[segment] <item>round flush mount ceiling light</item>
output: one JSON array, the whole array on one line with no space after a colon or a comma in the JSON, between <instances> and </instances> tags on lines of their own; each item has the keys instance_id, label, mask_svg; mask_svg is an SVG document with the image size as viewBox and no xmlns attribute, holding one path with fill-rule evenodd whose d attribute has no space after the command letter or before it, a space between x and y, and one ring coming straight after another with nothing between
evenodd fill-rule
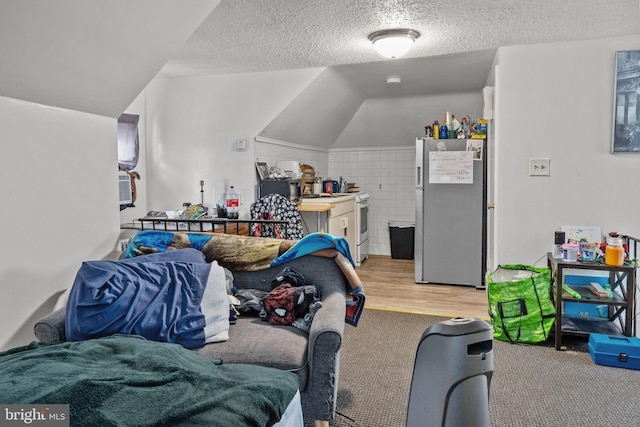
<instances>
[{"instance_id":1,"label":"round flush mount ceiling light","mask_svg":"<svg viewBox=\"0 0 640 427\"><path fill-rule=\"evenodd\" d=\"M368 37L373 44L378 53L383 56L389 58L397 58L407 53L415 41L420 35L420 33L411 29L383 29L370 34Z\"/></svg>"}]
</instances>

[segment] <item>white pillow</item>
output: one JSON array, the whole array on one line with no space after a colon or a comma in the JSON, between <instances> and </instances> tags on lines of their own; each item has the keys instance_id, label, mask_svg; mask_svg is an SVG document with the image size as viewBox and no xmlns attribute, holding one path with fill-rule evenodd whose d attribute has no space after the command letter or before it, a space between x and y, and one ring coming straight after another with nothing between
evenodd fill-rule
<instances>
[{"instance_id":1,"label":"white pillow","mask_svg":"<svg viewBox=\"0 0 640 427\"><path fill-rule=\"evenodd\" d=\"M230 307L227 292L227 285L225 271L226 270L222 267L214 260L211 264L211 268L201 304L201 310L205 318L206 324L204 330L205 342L208 343L227 341L228 339Z\"/></svg>"}]
</instances>

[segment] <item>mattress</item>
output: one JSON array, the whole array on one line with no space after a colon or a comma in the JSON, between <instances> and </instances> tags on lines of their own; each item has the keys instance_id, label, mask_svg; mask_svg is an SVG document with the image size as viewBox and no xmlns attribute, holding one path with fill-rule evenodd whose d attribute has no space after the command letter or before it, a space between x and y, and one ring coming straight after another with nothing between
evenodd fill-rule
<instances>
[{"instance_id":1,"label":"mattress","mask_svg":"<svg viewBox=\"0 0 640 427\"><path fill-rule=\"evenodd\" d=\"M293 398L290 402L281 418L273 427L303 427L304 424L300 393L297 391Z\"/></svg>"}]
</instances>

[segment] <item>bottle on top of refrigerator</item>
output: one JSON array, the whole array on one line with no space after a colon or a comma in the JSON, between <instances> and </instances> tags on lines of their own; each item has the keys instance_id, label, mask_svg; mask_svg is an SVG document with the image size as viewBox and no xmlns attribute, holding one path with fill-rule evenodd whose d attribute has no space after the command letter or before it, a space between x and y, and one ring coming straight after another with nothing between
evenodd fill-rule
<instances>
[{"instance_id":1,"label":"bottle on top of refrigerator","mask_svg":"<svg viewBox=\"0 0 640 427\"><path fill-rule=\"evenodd\" d=\"M452 115L452 120L451 124L450 133L452 133L454 134L450 137L453 138L457 138L458 132L461 127L461 123L456 119L454 115Z\"/></svg>"},{"instance_id":2,"label":"bottle on top of refrigerator","mask_svg":"<svg viewBox=\"0 0 640 427\"><path fill-rule=\"evenodd\" d=\"M444 124L440 126L440 134L439 139L449 139L448 126Z\"/></svg>"},{"instance_id":3,"label":"bottle on top of refrigerator","mask_svg":"<svg viewBox=\"0 0 640 427\"><path fill-rule=\"evenodd\" d=\"M239 203L239 198L238 194L235 190L234 186L230 186L226 194L225 199L225 205L227 213L227 218L232 219L238 219Z\"/></svg>"},{"instance_id":4,"label":"bottle on top of refrigerator","mask_svg":"<svg viewBox=\"0 0 640 427\"><path fill-rule=\"evenodd\" d=\"M444 118L443 127L446 126L446 131L447 129L446 136L442 137L444 136L441 135L440 139L447 139L451 138L451 134L454 130L452 126L452 115L448 110L445 114Z\"/></svg>"}]
</instances>

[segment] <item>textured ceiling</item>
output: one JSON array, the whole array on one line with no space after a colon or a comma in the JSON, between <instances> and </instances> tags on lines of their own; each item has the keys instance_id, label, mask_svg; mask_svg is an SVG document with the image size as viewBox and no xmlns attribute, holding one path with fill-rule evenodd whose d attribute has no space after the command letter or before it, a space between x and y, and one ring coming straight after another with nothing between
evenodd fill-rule
<instances>
[{"instance_id":1,"label":"textured ceiling","mask_svg":"<svg viewBox=\"0 0 640 427\"><path fill-rule=\"evenodd\" d=\"M331 147L364 101L371 98L388 98L462 92L479 92L487 83L497 48L506 46L607 38L640 33L640 8L638 0L434 0L222 0L217 7L160 73L160 77L175 77L198 74L227 74L321 67L328 67L261 132L260 136L327 148ZM421 35L405 58L386 61L376 53L367 36L378 29L404 27L419 31ZM398 75L403 79L401 85L388 85L385 78L390 75Z\"/></svg>"},{"instance_id":2,"label":"textured ceiling","mask_svg":"<svg viewBox=\"0 0 640 427\"><path fill-rule=\"evenodd\" d=\"M373 31L385 28L408 27L422 33L407 58L428 57L496 48L504 46L606 38L640 33L640 9L638 0L540 0L532 1L510 0L432 0L223 0L175 56L163 69L161 76L176 76L188 74L220 74L332 66L346 64L377 62L383 59L374 52L367 36Z\"/></svg>"}]
</instances>

